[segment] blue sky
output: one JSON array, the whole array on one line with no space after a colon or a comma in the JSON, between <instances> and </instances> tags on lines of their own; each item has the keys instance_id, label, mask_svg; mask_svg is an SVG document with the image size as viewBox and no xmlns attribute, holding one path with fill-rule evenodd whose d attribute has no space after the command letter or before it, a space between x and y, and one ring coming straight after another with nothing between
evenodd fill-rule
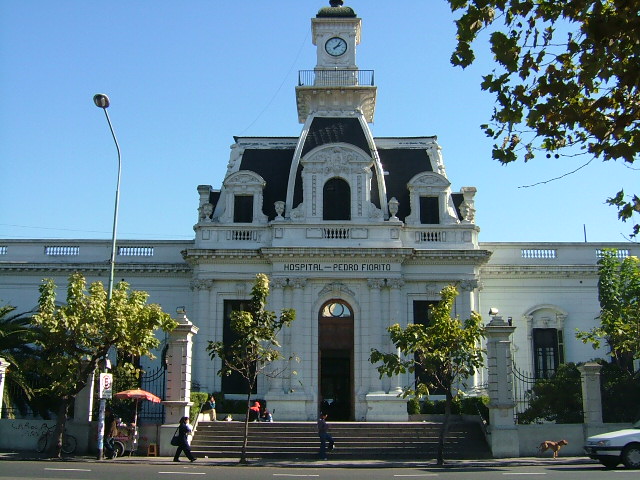
<instances>
[{"instance_id":1,"label":"blue sky","mask_svg":"<svg viewBox=\"0 0 640 480\"><path fill-rule=\"evenodd\" d=\"M329 0L155 1L32 0L20 2L0 1L0 239L57 238L110 238L117 169L116 153L103 112L92 103L94 93L107 93L112 101L109 111L122 151L123 164L118 237L124 239L192 239L197 213L199 183L220 188L234 136L298 136L302 127L297 121L294 89L298 71L315 66L315 46L311 44L310 19ZM551 179L579 167L585 160L537 158L530 162L503 166L491 159L491 142L478 127L490 118L494 98L479 89L480 76L491 69L486 43L479 44L479 64L465 70L451 66L448 59L455 44L454 18L444 0L346 0L363 20L362 40L357 53L358 67L375 70L378 98L373 129L374 137L437 135L453 190L475 185L477 216L481 241L584 241L583 224L589 241L624 241L632 226L617 221L615 209L603 201L623 187L629 192L638 190L638 173L621 165L595 161L574 175L532 188L519 187Z\"/></svg>"}]
</instances>

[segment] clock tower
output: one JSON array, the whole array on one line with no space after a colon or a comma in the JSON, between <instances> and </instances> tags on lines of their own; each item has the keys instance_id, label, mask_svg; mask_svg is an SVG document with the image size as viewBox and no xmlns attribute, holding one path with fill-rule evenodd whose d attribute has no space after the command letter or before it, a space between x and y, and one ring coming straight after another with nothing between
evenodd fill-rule
<instances>
[{"instance_id":1,"label":"clock tower","mask_svg":"<svg viewBox=\"0 0 640 480\"><path fill-rule=\"evenodd\" d=\"M362 113L368 123L373 122L376 97L376 89L372 70L360 70L356 63L356 46L360 43L361 33L361 21L352 8L343 5L343 0L330 0L330 6L321 8L312 20L312 40L317 49L317 61L314 70L304 70L299 72L299 82L296 91L299 121L304 124L312 113L331 111L345 114Z\"/></svg>"}]
</instances>

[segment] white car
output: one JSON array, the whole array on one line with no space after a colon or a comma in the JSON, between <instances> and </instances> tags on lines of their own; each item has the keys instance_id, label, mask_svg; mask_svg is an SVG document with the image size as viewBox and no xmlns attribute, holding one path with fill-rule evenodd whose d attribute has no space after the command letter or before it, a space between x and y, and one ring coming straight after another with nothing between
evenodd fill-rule
<instances>
[{"instance_id":1,"label":"white car","mask_svg":"<svg viewBox=\"0 0 640 480\"><path fill-rule=\"evenodd\" d=\"M614 468L621 462L628 468L632 468L636 469L640 468L640 420L630 428L588 437L584 449L587 455L591 458L597 460L606 467L610 468Z\"/></svg>"}]
</instances>

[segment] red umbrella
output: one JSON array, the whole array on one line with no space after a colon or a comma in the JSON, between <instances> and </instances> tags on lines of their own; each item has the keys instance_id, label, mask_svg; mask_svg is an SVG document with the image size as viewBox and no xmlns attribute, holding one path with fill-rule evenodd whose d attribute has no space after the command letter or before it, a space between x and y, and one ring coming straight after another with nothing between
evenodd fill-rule
<instances>
[{"instance_id":1,"label":"red umbrella","mask_svg":"<svg viewBox=\"0 0 640 480\"><path fill-rule=\"evenodd\" d=\"M154 403L160 403L161 399L155 395L151 393L141 389L130 389L132 390L127 390L114 394L114 398L125 399L132 399L136 400L136 406L135 411L134 422L137 430L137 418L138 402L141 400L146 400L150 401Z\"/></svg>"}]
</instances>

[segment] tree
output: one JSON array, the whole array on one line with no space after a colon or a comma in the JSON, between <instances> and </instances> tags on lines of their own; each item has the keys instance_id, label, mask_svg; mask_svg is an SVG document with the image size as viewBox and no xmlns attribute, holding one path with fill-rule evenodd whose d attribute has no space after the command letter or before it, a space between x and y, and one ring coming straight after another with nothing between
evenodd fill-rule
<instances>
[{"instance_id":1,"label":"tree","mask_svg":"<svg viewBox=\"0 0 640 480\"><path fill-rule=\"evenodd\" d=\"M0 357L4 358L10 365L7 371L6 382L6 387L4 391L5 405L20 408L25 408L24 400L29 401L33 398L33 390L29 381L28 374L36 356L34 343L38 335L38 330L31 325L31 313L15 313L16 307L9 305L2 305L0 309ZM21 392L17 397L13 392Z\"/></svg>"},{"instance_id":2,"label":"tree","mask_svg":"<svg viewBox=\"0 0 640 480\"><path fill-rule=\"evenodd\" d=\"M589 159L620 160L629 165L634 163L640 150L640 22L637 0L448 0L453 12L461 11L461 17L456 21L458 42L451 59L452 64L463 67L471 65L476 57L471 45L484 29L491 30L489 42L497 67L484 77L480 88L496 95L496 105L489 123L482 126L487 136L497 140L492 153L493 158L505 164L522 157L525 162L532 159L537 151L546 152L547 157L574 156L578 151ZM640 198L634 194L628 195L622 190L606 201L618 207L618 217L625 222L640 212ZM640 226L637 222L632 229L635 236L640 232Z\"/></svg>"},{"instance_id":3,"label":"tree","mask_svg":"<svg viewBox=\"0 0 640 480\"><path fill-rule=\"evenodd\" d=\"M586 332L578 331L576 336L585 343L591 343L595 349L600 347L603 341L607 344L610 353L616 363L622 368L632 371L634 359L640 359L640 261L638 257L630 256L620 260L616 249L605 249L598 263L598 287L600 306L600 325Z\"/></svg>"},{"instance_id":4,"label":"tree","mask_svg":"<svg viewBox=\"0 0 640 480\"><path fill-rule=\"evenodd\" d=\"M89 377L96 369L100 360L106 357L111 348L115 347L135 356L152 356L151 351L160 344L154 333L158 328L169 332L178 324L156 304L147 304L148 296L146 292L129 290L127 282L119 282L114 288L111 302L107 304L107 294L101 282L94 282L86 290L86 280L82 274L75 273L69 276L65 305L56 305L56 286L52 279L44 279L39 291L38 311L33 317L33 323L43 330L42 338L37 341L43 361L40 367L43 373L50 378L51 383L45 390L60 398L57 419L54 452L57 457L61 455L62 437L69 407L78 392L84 388Z\"/></svg>"},{"instance_id":5,"label":"tree","mask_svg":"<svg viewBox=\"0 0 640 480\"><path fill-rule=\"evenodd\" d=\"M557 423L583 423L581 375L577 365L573 363L559 365L553 377L537 379L531 390L527 392L529 403L528 409L518 415L518 423L527 424L545 421L551 421Z\"/></svg>"},{"instance_id":6,"label":"tree","mask_svg":"<svg viewBox=\"0 0 640 480\"><path fill-rule=\"evenodd\" d=\"M462 322L457 317L452 317L452 309L458 293L456 286L449 285L440 292L441 301L431 307L431 318L428 324L410 324L404 329L397 324L391 326L387 329L390 334L391 341L403 356L393 353L385 353L373 348L369 360L373 363L383 362L377 369L381 377L385 375L390 376L408 372L415 373L417 369L425 374L418 377L414 385L403 387L403 396L421 397L428 394L430 389L439 388L445 391L445 418L440 431L437 456L437 464L442 466L445 439L448 431L453 399L458 393L457 387L483 365L483 350L480 345L480 340L485 336L479 313L471 312L470 318Z\"/></svg>"},{"instance_id":7,"label":"tree","mask_svg":"<svg viewBox=\"0 0 640 480\"><path fill-rule=\"evenodd\" d=\"M265 309L269 292L269 281L267 276L263 274L257 274L252 291L252 298L249 311L234 311L231 315L231 328L237 335L237 340L230 344L209 341L207 349L212 360L216 357L222 359L222 366L218 372L219 376L226 376L235 371L246 380L247 388L247 406L244 430L244 439L241 451L240 463L247 463L246 454L248 439L248 425L251 394L261 374L273 378L282 374L284 370L272 367L273 362L284 359L277 337L279 332L285 327L289 327L295 318L295 309L283 309L279 317L273 312Z\"/></svg>"}]
</instances>

